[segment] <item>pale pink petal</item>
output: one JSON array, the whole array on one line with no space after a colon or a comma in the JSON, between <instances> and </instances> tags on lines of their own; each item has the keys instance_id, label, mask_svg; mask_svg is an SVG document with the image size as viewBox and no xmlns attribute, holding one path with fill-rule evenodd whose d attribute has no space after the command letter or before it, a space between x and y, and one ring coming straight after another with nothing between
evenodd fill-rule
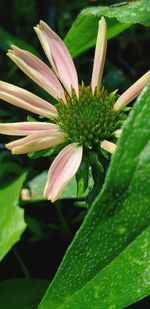
<instances>
[{"instance_id":1,"label":"pale pink petal","mask_svg":"<svg viewBox=\"0 0 150 309\"><path fill-rule=\"evenodd\" d=\"M62 143L66 141L66 135L62 132L56 132L54 133L50 130L45 130L39 133L35 133L28 136L15 141L9 143L5 145L6 147L7 148L11 150L13 154L23 154L35 151L37 151L53 147Z\"/></svg>"},{"instance_id":2,"label":"pale pink petal","mask_svg":"<svg viewBox=\"0 0 150 309\"><path fill-rule=\"evenodd\" d=\"M31 53L27 51L21 49L11 45L12 49L13 50L9 50L7 55L8 55L15 64L26 74L39 85L51 95L56 99L61 98L65 100L64 90L63 89L59 81L55 75L45 63L43 62L37 57Z\"/></svg>"},{"instance_id":3,"label":"pale pink petal","mask_svg":"<svg viewBox=\"0 0 150 309\"><path fill-rule=\"evenodd\" d=\"M53 202L55 201L62 192L68 183L76 173L81 163L83 150L82 146L80 146L76 143L73 143L67 146L61 151L53 162L49 170L48 176L48 180L45 188L44 195Z\"/></svg>"},{"instance_id":4,"label":"pale pink petal","mask_svg":"<svg viewBox=\"0 0 150 309\"><path fill-rule=\"evenodd\" d=\"M107 46L107 26L104 18L103 16L99 22L98 33L97 38L95 51L94 62L93 68L91 86L92 84L92 90L94 93L95 88L100 86L103 73L104 66L105 62Z\"/></svg>"},{"instance_id":5,"label":"pale pink petal","mask_svg":"<svg viewBox=\"0 0 150 309\"><path fill-rule=\"evenodd\" d=\"M47 130L52 132L52 134L57 133L59 130L59 126L55 124L43 122L19 122L17 123L0 123L0 133L3 134L15 136L21 136L30 135L35 133L39 133L46 130L47 132Z\"/></svg>"},{"instance_id":6,"label":"pale pink petal","mask_svg":"<svg viewBox=\"0 0 150 309\"><path fill-rule=\"evenodd\" d=\"M31 200L32 197L30 192L29 189L25 188L24 187L21 191L21 200L23 201L27 201Z\"/></svg>"},{"instance_id":7,"label":"pale pink petal","mask_svg":"<svg viewBox=\"0 0 150 309\"><path fill-rule=\"evenodd\" d=\"M47 24L40 20L40 24L35 27L35 30L46 54L54 70L68 92L70 95L71 93L71 88L73 87L75 91L77 96L78 96L79 92L78 85L78 79L76 70L71 56L64 43L61 39Z\"/></svg>"},{"instance_id":8,"label":"pale pink petal","mask_svg":"<svg viewBox=\"0 0 150 309\"><path fill-rule=\"evenodd\" d=\"M139 95L142 90L150 80L150 70L146 73L139 79L130 87L121 95L114 105L114 107L113 107L115 111L118 111L129 103Z\"/></svg>"},{"instance_id":9,"label":"pale pink petal","mask_svg":"<svg viewBox=\"0 0 150 309\"><path fill-rule=\"evenodd\" d=\"M113 132L113 133L116 138L119 138L120 137L122 133L122 129L118 129Z\"/></svg>"},{"instance_id":10,"label":"pale pink petal","mask_svg":"<svg viewBox=\"0 0 150 309\"><path fill-rule=\"evenodd\" d=\"M101 142L101 148L110 153L111 154L113 154L115 152L116 146L115 144L106 140L105 140Z\"/></svg>"},{"instance_id":11,"label":"pale pink petal","mask_svg":"<svg viewBox=\"0 0 150 309\"><path fill-rule=\"evenodd\" d=\"M0 99L6 101L11 104L21 108L37 114L40 115L44 116L48 118L55 117L57 117L57 111L55 107L51 104L37 96L26 90L11 84L1 81L0 82Z\"/></svg>"}]
</instances>

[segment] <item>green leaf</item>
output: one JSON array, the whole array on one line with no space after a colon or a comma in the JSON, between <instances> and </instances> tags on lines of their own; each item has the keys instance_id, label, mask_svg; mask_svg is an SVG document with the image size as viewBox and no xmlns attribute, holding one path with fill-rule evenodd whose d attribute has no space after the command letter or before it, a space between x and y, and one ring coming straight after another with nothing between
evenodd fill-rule
<instances>
[{"instance_id":1,"label":"green leaf","mask_svg":"<svg viewBox=\"0 0 150 309\"><path fill-rule=\"evenodd\" d=\"M37 306L40 299L43 295L46 289L48 284L48 280L36 279L13 279L11 280L7 280L0 283L0 308L3 309L9 309L7 308L16 309L35 309Z\"/></svg>"},{"instance_id":2,"label":"green leaf","mask_svg":"<svg viewBox=\"0 0 150 309\"><path fill-rule=\"evenodd\" d=\"M31 196L31 201L44 200L46 199L43 196L44 190L47 180L48 175L48 171L43 171L42 173L35 177L30 181L28 185L30 190ZM73 177L72 179L65 188L64 190L58 199L76 199L77 197L77 186L76 177ZM91 174L89 176L89 188L86 190L85 195L88 194L89 191L93 185L93 180ZM82 196L83 197L84 197L83 193Z\"/></svg>"},{"instance_id":3,"label":"green leaf","mask_svg":"<svg viewBox=\"0 0 150 309\"><path fill-rule=\"evenodd\" d=\"M139 23L143 25L150 25L150 14L149 10L150 2L146 0L139 1L116 7L99 6L95 7L91 7L83 10L79 15L73 24L65 39L65 42L69 49L73 57L75 57L80 54L87 50L95 45L96 41L98 27L98 23L102 15L106 18L108 29L108 39L110 39L117 35L128 28L133 24Z\"/></svg>"},{"instance_id":4,"label":"green leaf","mask_svg":"<svg viewBox=\"0 0 150 309\"><path fill-rule=\"evenodd\" d=\"M43 194L45 185L46 185L48 173L46 170L39 175L32 179L29 183L29 188L31 192L31 200L34 201L38 200L42 200L44 199ZM61 199L76 198L77 192L77 186L75 178L75 176L69 183L61 195L60 198Z\"/></svg>"},{"instance_id":5,"label":"green leaf","mask_svg":"<svg viewBox=\"0 0 150 309\"><path fill-rule=\"evenodd\" d=\"M19 208L18 203L19 198L21 189L26 176L26 173L24 173L15 180L9 184L3 187L1 185L0 192L0 260L4 257L14 244L18 241L26 226L25 222L24 221L24 213L23 209Z\"/></svg>"},{"instance_id":6,"label":"green leaf","mask_svg":"<svg viewBox=\"0 0 150 309\"><path fill-rule=\"evenodd\" d=\"M116 258L106 267L91 280L81 289L70 297L68 295L64 302L58 306L57 305L53 308L67 309L86 308L90 309L94 309L123 308L136 301L141 299L146 296L150 294L150 288L148 280L149 274L148 270L150 254L149 255L150 239L150 226L138 237ZM48 303L49 306L51 305L54 306L54 303ZM44 308L49 308L46 303L46 305Z\"/></svg>"},{"instance_id":7,"label":"green leaf","mask_svg":"<svg viewBox=\"0 0 150 309\"><path fill-rule=\"evenodd\" d=\"M102 191L98 196L83 223L72 244L67 252L61 265L39 308L39 309L58 308L69 308L73 298L80 294L76 308L93 308L89 306L80 306L83 302L82 290L86 289L93 281L100 278L92 288L91 293L87 298L92 305L92 299L97 295L98 308L121 308L147 295L148 291L146 285L146 262L143 261L143 256L147 257L147 244L145 240L147 233L140 236L149 224L150 212L149 206L150 188L149 178L150 172L150 111L149 107L150 89L149 85L142 93L129 116L122 135L118 143L117 149L112 159L105 181ZM130 276L126 277L124 273L130 271L127 265L132 265L132 279ZM103 305L108 304L108 291L113 307ZM115 278L120 275L120 284L116 282ZM98 295L103 291L103 298ZM135 257L134 256L134 249L136 246ZM132 294L130 283L132 283ZM111 278L108 277L111 271ZM141 286L138 285L141 279ZM105 291L102 288L104 283ZM111 285L112 280L112 290L110 290ZM103 275L105 271L107 276Z\"/></svg>"}]
</instances>

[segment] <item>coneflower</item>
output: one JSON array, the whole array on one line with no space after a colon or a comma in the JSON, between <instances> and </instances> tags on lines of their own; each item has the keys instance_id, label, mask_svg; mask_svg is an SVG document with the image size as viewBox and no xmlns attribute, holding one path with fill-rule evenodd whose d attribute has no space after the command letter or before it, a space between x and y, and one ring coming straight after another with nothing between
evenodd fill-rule
<instances>
[{"instance_id":1,"label":"coneflower","mask_svg":"<svg viewBox=\"0 0 150 309\"><path fill-rule=\"evenodd\" d=\"M26 136L6 144L6 147L11 150L13 154L23 154L57 146L62 144L62 149L52 163L48 173L48 178L44 194L49 199L53 202L57 199L68 183L76 173L82 161L83 151L101 151L102 148L110 153L114 152L116 146L111 140L114 135L119 136L120 132L118 127L122 118L123 108L135 98L150 80L150 70L144 75L119 97L116 92L108 93L101 84L106 54L107 44L107 26L104 18L102 17L99 24L91 83L89 86L79 85L77 74L72 58L64 43L58 35L50 29L48 25L42 21L34 28L37 34L46 55L52 67L53 71L37 57L31 53L14 46L8 51L8 55L17 66L26 74L47 92L57 100L57 104L54 106L46 101L27 91L16 86L0 81L0 98L9 103L47 118L47 122L25 122L0 124L0 133L9 135Z\"/></svg>"}]
</instances>

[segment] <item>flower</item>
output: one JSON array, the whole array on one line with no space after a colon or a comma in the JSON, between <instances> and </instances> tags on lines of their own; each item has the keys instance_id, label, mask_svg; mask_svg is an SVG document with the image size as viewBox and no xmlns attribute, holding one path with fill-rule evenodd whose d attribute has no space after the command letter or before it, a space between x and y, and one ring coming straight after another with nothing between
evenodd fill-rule
<instances>
[{"instance_id":1,"label":"flower","mask_svg":"<svg viewBox=\"0 0 150 309\"><path fill-rule=\"evenodd\" d=\"M70 180L76 173L82 161L83 151L101 151L102 148L110 153L114 152L116 145L109 141L114 136L120 136L120 131L119 127L123 112L123 108L135 98L150 80L150 70L144 75L119 97L115 91L109 94L101 85L104 65L106 56L107 42L107 26L103 16L99 22L92 77L90 86L84 86L84 82L79 86L77 74L72 58L64 43L61 39L47 24L42 21L35 28L36 33L40 41L46 55L52 67L52 70L36 56L29 52L14 46L8 51L8 55L15 64L27 75L47 92L57 100L57 104L55 106L42 99L28 91L19 87L0 81L0 98L9 103L36 114L46 117L49 121L45 122L41 121L0 124L0 133L10 135L19 136L23 137L7 144L6 147L11 150L13 154L22 154L58 146L62 144L62 149L53 162L49 170L47 183L45 187L44 195L53 202L56 200Z\"/></svg>"}]
</instances>

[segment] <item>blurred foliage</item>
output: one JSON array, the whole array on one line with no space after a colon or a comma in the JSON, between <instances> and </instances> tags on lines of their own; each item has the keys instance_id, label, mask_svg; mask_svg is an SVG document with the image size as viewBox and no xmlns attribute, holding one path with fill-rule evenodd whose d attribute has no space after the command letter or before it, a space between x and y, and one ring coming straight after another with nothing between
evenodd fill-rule
<instances>
[{"instance_id":1,"label":"blurred foliage","mask_svg":"<svg viewBox=\"0 0 150 309\"><path fill-rule=\"evenodd\" d=\"M17 279L15 280L7 280L1 283L0 284L0 291L1 307L2 309L6 309L10 308L12 309L16 309L16 298L17 300L17 305L18 309L19 307L23 309L35 309L37 306L40 300L43 295L48 284L48 281L44 280L32 279Z\"/></svg>"}]
</instances>

